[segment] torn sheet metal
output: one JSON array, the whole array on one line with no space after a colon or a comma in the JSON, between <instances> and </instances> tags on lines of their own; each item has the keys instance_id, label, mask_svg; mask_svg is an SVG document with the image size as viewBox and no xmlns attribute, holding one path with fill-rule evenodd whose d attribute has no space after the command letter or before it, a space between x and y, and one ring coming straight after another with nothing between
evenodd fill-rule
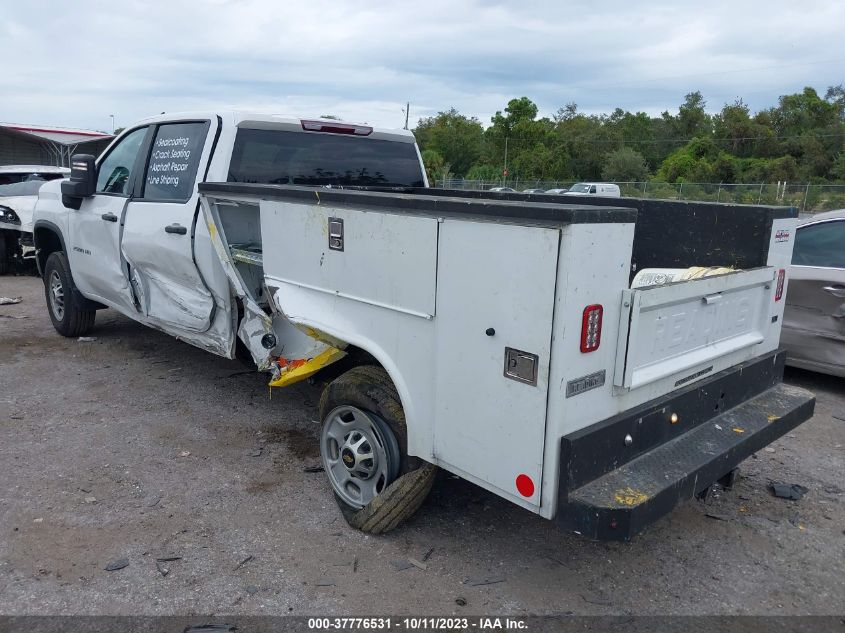
<instances>
[{"instance_id":1,"label":"torn sheet metal","mask_svg":"<svg viewBox=\"0 0 845 633\"><path fill-rule=\"evenodd\" d=\"M306 378L345 354L336 345L320 340L297 328L279 312L269 314L255 299L230 252L226 237L218 228L220 224L215 201L203 199L202 208L212 243L235 293L242 302L243 312L237 335L247 348L260 371L273 371L272 386L285 386ZM227 205L238 207L238 202L226 201ZM278 361L279 357L286 360L282 367Z\"/></svg>"}]
</instances>

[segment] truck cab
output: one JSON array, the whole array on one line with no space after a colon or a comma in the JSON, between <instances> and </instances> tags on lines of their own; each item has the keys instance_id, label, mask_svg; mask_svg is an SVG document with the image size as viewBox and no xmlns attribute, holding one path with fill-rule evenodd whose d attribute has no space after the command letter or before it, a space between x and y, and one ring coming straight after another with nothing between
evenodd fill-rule
<instances>
[{"instance_id":1,"label":"truck cab","mask_svg":"<svg viewBox=\"0 0 845 633\"><path fill-rule=\"evenodd\" d=\"M39 269L45 277L51 319L61 333L78 336L93 324L95 310L105 306L220 355L233 357L240 310L213 246L209 229L201 214L196 184L205 180L328 187L345 187L377 184L387 186L426 186L425 175L412 133L319 119L307 120L241 113L194 112L153 117L128 128L95 160L89 156L74 156L70 181L49 183L40 193L34 212L34 239ZM55 252L61 261L48 268L48 260Z\"/></svg>"}]
</instances>

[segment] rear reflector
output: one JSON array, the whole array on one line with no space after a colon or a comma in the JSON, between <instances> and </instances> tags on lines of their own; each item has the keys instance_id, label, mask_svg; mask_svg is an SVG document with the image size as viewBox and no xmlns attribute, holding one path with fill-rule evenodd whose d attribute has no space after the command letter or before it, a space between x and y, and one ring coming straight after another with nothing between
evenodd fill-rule
<instances>
[{"instance_id":1,"label":"rear reflector","mask_svg":"<svg viewBox=\"0 0 845 633\"><path fill-rule=\"evenodd\" d=\"M580 348L582 353L592 352L598 349L601 341L601 335L603 312L603 307L597 303L586 307L583 312Z\"/></svg>"},{"instance_id":2,"label":"rear reflector","mask_svg":"<svg viewBox=\"0 0 845 633\"><path fill-rule=\"evenodd\" d=\"M302 130L339 134L345 134L363 136L367 136L373 132L373 128L368 126L363 126L311 120L301 120Z\"/></svg>"},{"instance_id":3,"label":"rear reflector","mask_svg":"<svg viewBox=\"0 0 845 633\"><path fill-rule=\"evenodd\" d=\"M780 301L783 295L784 286L785 278L785 269L780 269L778 272L776 286L775 301Z\"/></svg>"}]
</instances>

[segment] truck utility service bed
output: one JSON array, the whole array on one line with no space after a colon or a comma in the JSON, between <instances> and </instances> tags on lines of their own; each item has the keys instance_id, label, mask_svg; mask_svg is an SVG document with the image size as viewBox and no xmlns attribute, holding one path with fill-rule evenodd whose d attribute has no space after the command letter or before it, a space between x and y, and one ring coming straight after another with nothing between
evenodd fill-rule
<instances>
[{"instance_id":1,"label":"truck utility service bed","mask_svg":"<svg viewBox=\"0 0 845 633\"><path fill-rule=\"evenodd\" d=\"M624 540L733 470L739 462L813 415L814 399L808 392L781 384L784 357L777 350L795 222L795 209L644 201L561 198L423 189L346 190L226 183L199 184L208 229L235 289L249 311L285 316L283 321L340 354L358 348L375 358L387 371L399 392L408 426L408 452L460 475L532 511L591 537ZM632 275L646 267L730 266L730 274L652 287L630 289Z\"/></svg>"}]
</instances>

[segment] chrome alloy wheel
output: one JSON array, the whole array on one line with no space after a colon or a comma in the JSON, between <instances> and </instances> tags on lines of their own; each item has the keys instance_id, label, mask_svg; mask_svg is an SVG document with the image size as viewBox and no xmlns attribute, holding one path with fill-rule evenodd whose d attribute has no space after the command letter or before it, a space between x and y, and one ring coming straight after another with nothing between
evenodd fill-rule
<instances>
[{"instance_id":1,"label":"chrome alloy wheel","mask_svg":"<svg viewBox=\"0 0 845 633\"><path fill-rule=\"evenodd\" d=\"M57 321L62 321L65 313L65 304L64 289L61 278L56 270L52 270L49 281L49 291L50 307Z\"/></svg>"},{"instance_id":2,"label":"chrome alloy wheel","mask_svg":"<svg viewBox=\"0 0 845 633\"><path fill-rule=\"evenodd\" d=\"M375 414L350 406L345 405L333 409L324 421L321 437L321 454L327 475L334 491L346 504L357 509L363 508L382 492L398 475L401 458L398 442L389 426Z\"/></svg>"}]
</instances>

